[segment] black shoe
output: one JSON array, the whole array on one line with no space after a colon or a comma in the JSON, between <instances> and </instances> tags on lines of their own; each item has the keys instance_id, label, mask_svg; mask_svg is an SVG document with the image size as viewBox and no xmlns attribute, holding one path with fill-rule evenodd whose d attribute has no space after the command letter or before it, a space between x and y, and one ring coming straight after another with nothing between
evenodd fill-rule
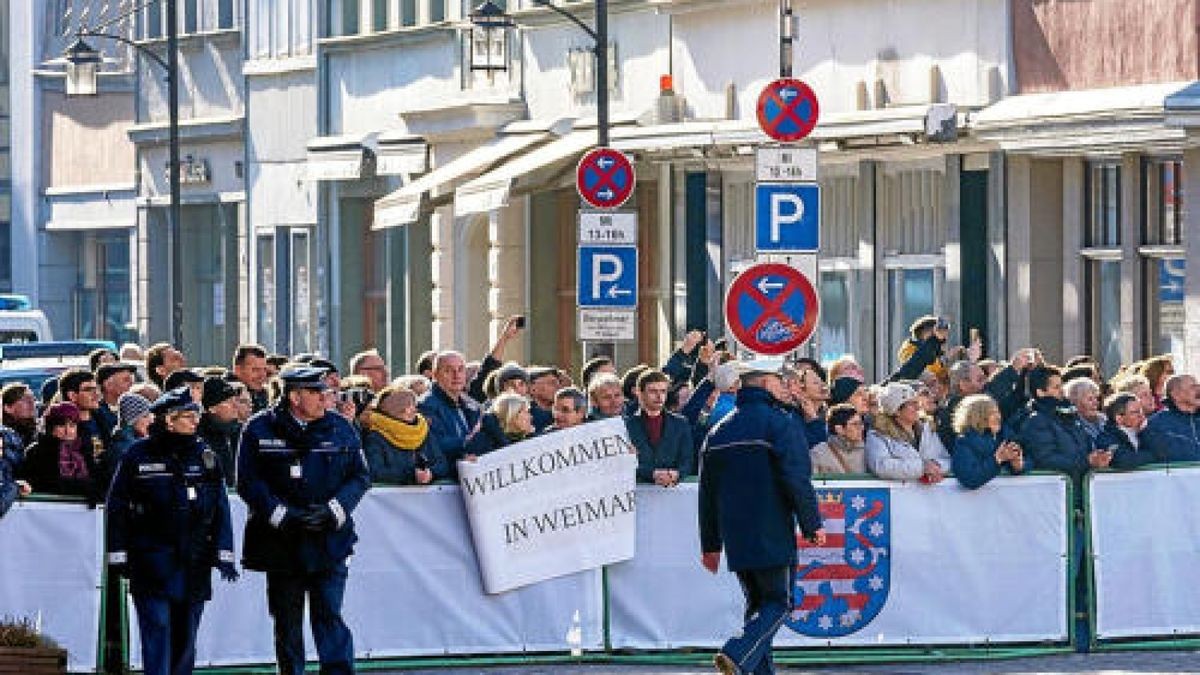
<instances>
[{"instance_id":1,"label":"black shoe","mask_svg":"<svg viewBox=\"0 0 1200 675\"><path fill-rule=\"evenodd\" d=\"M742 675L741 671L731 657L723 652L719 651L714 655L714 665L722 675Z\"/></svg>"}]
</instances>

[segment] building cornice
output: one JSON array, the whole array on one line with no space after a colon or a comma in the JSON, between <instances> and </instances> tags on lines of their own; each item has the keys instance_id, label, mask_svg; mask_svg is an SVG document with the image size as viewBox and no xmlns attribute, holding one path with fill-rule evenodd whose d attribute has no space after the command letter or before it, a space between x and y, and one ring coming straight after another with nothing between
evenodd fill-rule
<instances>
[{"instance_id":1,"label":"building cornice","mask_svg":"<svg viewBox=\"0 0 1200 675\"><path fill-rule=\"evenodd\" d=\"M180 141L208 141L239 140L244 136L245 116L237 116L181 120L179 124ZM167 121L156 121L156 122L133 125L127 130L130 140L137 146L167 145L169 132Z\"/></svg>"}]
</instances>

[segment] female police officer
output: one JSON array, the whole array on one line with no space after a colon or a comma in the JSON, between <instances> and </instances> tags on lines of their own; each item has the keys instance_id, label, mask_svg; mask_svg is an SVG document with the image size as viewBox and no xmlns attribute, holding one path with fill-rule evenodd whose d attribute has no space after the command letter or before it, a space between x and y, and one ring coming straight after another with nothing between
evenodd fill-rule
<instances>
[{"instance_id":1,"label":"female police officer","mask_svg":"<svg viewBox=\"0 0 1200 675\"><path fill-rule=\"evenodd\" d=\"M195 638L204 604L211 596L211 570L216 566L225 580L236 581L229 506L220 460L196 435L200 411L186 386L167 392L150 407L155 416L148 437L134 443L120 461L107 501L109 563L116 571L129 579L139 622L144 668L146 675L180 675L192 672L195 658Z\"/></svg>"}]
</instances>

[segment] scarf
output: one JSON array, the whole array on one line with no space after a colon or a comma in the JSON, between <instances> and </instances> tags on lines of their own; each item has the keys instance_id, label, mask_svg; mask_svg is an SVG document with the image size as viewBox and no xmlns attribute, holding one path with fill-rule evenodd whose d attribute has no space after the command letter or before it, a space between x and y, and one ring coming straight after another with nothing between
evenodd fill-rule
<instances>
[{"instance_id":1,"label":"scarf","mask_svg":"<svg viewBox=\"0 0 1200 675\"><path fill-rule=\"evenodd\" d=\"M90 475L86 460L81 451L82 443L77 439L69 442L59 441L58 462L60 479L71 480L87 480Z\"/></svg>"},{"instance_id":2,"label":"scarf","mask_svg":"<svg viewBox=\"0 0 1200 675\"><path fill-rule=\"evenodd\" d=\"M393 448L403 451L414 451L421 447L429 432L429 424L425 417L419 414L413 423L408 423L391 417L379 412L375 411L369 413L367 419L367 426L373 431L377 432L383 436Z\"/></svg>"}]
</instances>

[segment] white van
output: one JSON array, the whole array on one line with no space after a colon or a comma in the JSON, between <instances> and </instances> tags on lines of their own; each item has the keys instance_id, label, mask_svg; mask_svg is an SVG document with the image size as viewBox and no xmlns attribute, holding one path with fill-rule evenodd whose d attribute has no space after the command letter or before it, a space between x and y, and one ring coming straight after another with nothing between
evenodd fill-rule
<instances>
[{"instance_id":1,"label":"white van","mask_svg":"<svg viewBox=\"0 0 1200 675\"><path fill-rule=\"evenodd\" d=\"M0 311L0 344L42 342L53 340L52 334L47 318L41 310L34 309Z\"/></svg>"}]
</instances>

